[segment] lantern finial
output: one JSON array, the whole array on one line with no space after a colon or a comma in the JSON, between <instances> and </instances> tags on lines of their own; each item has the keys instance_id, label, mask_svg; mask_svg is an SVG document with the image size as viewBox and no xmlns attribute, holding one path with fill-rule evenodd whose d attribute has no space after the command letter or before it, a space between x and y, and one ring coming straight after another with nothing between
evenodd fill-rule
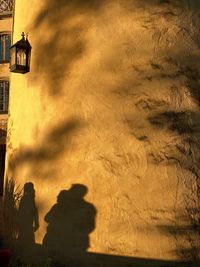
<instances>
[{"instance_id":1,"label":"lantern finial","mask_svg":"<svg viewBox=\"0 0 200 267\"><path fill-rule=\"evenodd\" d=\"M23 31L21 35L23 40L24 38L25 40L24 36L25 38L25 33Z\"/></svg>"}]
</instances>

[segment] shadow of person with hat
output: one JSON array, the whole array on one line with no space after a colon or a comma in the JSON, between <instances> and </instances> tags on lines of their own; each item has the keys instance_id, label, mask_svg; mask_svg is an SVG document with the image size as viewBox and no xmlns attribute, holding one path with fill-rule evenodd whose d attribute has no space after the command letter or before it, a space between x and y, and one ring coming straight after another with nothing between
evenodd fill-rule
<instances>
[{"instance_id":1,"label":"shadow of person with hat","mask_svg":"<svg viewBox=\"0 0 200 267\"><path fill-rule=\"evenodd\" d=\"M73 184L69 190L62 190L59 194L57 198L57 202L50 210L45 217L45 221L48 223L47 232L43 240L43 244L52 259L57 262L73 264L80 262L86 255L86 250L90 247L89 234L94 230L95 226L95 220L96 210L94 206L90 203L84 200L84 196L86 195L87 191L87 187L81 184Z\"/></svg>"}]
</instances>

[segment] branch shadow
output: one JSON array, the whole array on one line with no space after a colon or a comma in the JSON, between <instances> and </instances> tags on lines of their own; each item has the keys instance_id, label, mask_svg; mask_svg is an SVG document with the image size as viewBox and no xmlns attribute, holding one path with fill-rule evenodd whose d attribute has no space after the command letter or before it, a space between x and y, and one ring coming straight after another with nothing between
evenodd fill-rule
<instances>
[{"instance_id":1,"label":"branch shadow","mask_svg":"<svg viewBox=\"0 0 200 267\"><path fill-rule=\"evenodd\" d=\"M43 8L36 17L31 27L32 31L37 33L40 32L46 32L46 37L37 36L35 46L39 48L35 55L34 66L37 66L37 70L33 70L33 74L31 80L32 83L36 82L43 77L48 90L49 95L56 96L60 95L63 89L63 76L68 77L71 69L76 61L82 57L86 49L85 33L87 30L92 18L104 4L105 0L76 0L72 1L66 0L47 0ZM38 78L38 69L39 68L40 75Z\"/></svg>"},{"instance_id":2,"label":"branch shadow","mask_svg":"<svg viewBox=\"0 0 200 267\"><path fill-rule=\"evenodd\" d=\"M148 9L148 2L145 6L149 12L149 16L145 23L144 27L148 29L153 30L155 43L158 37L159 40L155 44L154 49L144 63L132 64L133 72L133 78L128 80L119 88L115 88L112 92L121 97L128 103L130 107L134 105L134 112L127 114L127 118L123 122L127 125L131 135L143 144L147 152L147 159L149 163L156 167L160 165L166 166L175 165L185 173L185 180L180 182L187 188L187 192L183 197L183 205L187 214L187 226L185 228L178 224L181 216L175 208L177 226L161 226L163 232L173 234L179 237L186 237L187 241L191 243L191 248L180 244L180 245L174 253L182 260L192 260L197 261L200 257L200 233L199 229L200 219L200 111L200 78L199 51L200 45L199 32L200 18L199 20L200 8L200 1L149 1L149 6L154 6L158 4L169 7L169 9L162 8L156 11ZM176 27L172 35L165 32L165 26L167 29L175 25ZM157 20L163 14L164 25L159 25ZM193 177L193 185L189 185L191 177ZM164 13L172 10L174 14ZM178 20L174 20L174 16L179 16ZM196 207L192 208L191 205L195 203ZM140 1L142 6L145 1ZM192 215L195 208L195 216ZM176 39L174 35L176 31ZM179 201L182 201L181 196Z\"/></svg>"},{"instance_id":3,"label":"branch shadow","mask_svg":"<svg viewBox=\"0 0 200 267\"><path fill-rule=\"evenodd\" d=\"M36 53L34 53L33 61L34 61L31 78L29 78L32 83L38 82L38 79L43 80L48 94L55 97L60 95L64 88L63 77L68 78L75 63L83 56L87 49L87 44L86 33L90 26L103 8L112 1L98 0L76 0L72 1L66 0L62 0L58 1L54 0L47 0L30 27L35 39L34 47L38 48ZM187 6L183 1L157 0L144 0L140 1L132 0L125 0L124 3L120 3L132 9L143 7L147 10L149 10L154 7L160 9L153 11L151 20L156 21L157 17L169 16L169 18L173 17L177 15L174 10L181 7L184 11ZM190 5L190 7L196 10L200 9L198 3L195 5ZM167 11L163 13L163 5Z\"/></svg>"},{"instance_id":4,"label":"branch shadow","mask_svg":"<svg viewBox=\"0 0 200 267\"><path fill-rule=\"evenodd\" d=\"M191 224L187 224L167 225L159 225L157 226L161 233L166 234L171 234L175 239L177 243L177 249L172 251L175 255L178 255L181 260L185 262L195 262L199 261L200 250L199 243L199 238L198 240L193 237L198 236L200 235L200 224L198 223L191 222Z\"/></svg>"},{"instance_id":5,"label":"branch shadow","mask_svg":"<svg viewBox=\"0 0 200 267\"><path fill-rule=\"evenodd\" d=\"M60 157L61 157L64 152L72 148L72 139L73 135L77 134L79 130L85 126L83 122L76 118L72 118L61 122L46 130L44 135L39 138L34 146L26 146L22 147L15 153L13 155L9 160L9 168L13 173L16 169L24 164L29 163L31 167L31 173L37 175L41 174L38 165L43 166L46 164L50 164ZM53 175L53 173L50 173L48 169L49 175ZM48 177L48 173L44 174Z\"/></svg>"}]
</instances>

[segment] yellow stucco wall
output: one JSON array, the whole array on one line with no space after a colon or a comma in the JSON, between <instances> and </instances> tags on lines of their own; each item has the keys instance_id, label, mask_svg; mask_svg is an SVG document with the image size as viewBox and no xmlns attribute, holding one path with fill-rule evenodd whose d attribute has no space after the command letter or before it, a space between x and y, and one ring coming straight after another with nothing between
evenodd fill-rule
<instances>
[{"instance_id":1,"label":"yellow stucco wall","mask_svg":"<svg viewBox=\"0 0 200 267\"><path fill-rule=\"evenodd\" d=\"M198 182L197 178L198 168L195 164L199 151L194 142L198 139L197 120L199 109L197 98L194 92L198 82L190 83L190 76L194 75L199 63L193 60L194 56L200 56L200 51L195 42L196 27L190 23L198 7L175 4L131 0L119 1L95 1L16 0L14 23L14 42L19 41L22 30L27 32L32 46L31 71L26 75L11 73L11 84L7 163L7 178L13 177L16 185L22 187L27 182L33 182L36 195L35 200L39 215L40 226L36 233L36 242L42 244L47 225L44 221L44 217L56 202L57 197L61 190L69 189L72 184L79 183L84 185L89 189L85 199L96 208L96 228L89 234L90 244L89 251L109 254L158 259L180 259L186 250L190 251L196 244L196 233L181 231L193 224L198 208ZM194 211L192 217L189 211Z\"/></svg>"}]
</instances>

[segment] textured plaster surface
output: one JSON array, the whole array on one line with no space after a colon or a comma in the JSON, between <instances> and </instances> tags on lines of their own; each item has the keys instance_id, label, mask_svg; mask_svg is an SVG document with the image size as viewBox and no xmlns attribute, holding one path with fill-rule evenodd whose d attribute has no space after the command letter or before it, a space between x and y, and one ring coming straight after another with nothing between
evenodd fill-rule
<instances>
[{"instance_id":1,"label":"textured plaster surface","mask_svg":"<svg viewBox=\"0 0 200 267\"><path fill-rule=\"evenodd\" d=\"M25 75L11 74L11 87L9 121L7 142L7 178L13 177L17 186L22 186L30 180L34 185L39 216L40 226L36 233L36 241L41 244L45 235L47 226L43 218L56 202L56 198L61 190L68 189L75 183L84 184L89 189L85 199L93 205L97 211L95 229L89 234L90 244L89 251L108 254L161 259L197 259L199 251L199 203L200 194L199 161L200 157L199 130L199 103L200 95L199 86L200 76L199 72L200 44L199 36L200 12L199 1L138 1L134 0L114 1L61 1L16 0L14 32L14 42L18 40L22 31L28 32L32 47L31 72Z\"/></svg>"}]
</instances>

